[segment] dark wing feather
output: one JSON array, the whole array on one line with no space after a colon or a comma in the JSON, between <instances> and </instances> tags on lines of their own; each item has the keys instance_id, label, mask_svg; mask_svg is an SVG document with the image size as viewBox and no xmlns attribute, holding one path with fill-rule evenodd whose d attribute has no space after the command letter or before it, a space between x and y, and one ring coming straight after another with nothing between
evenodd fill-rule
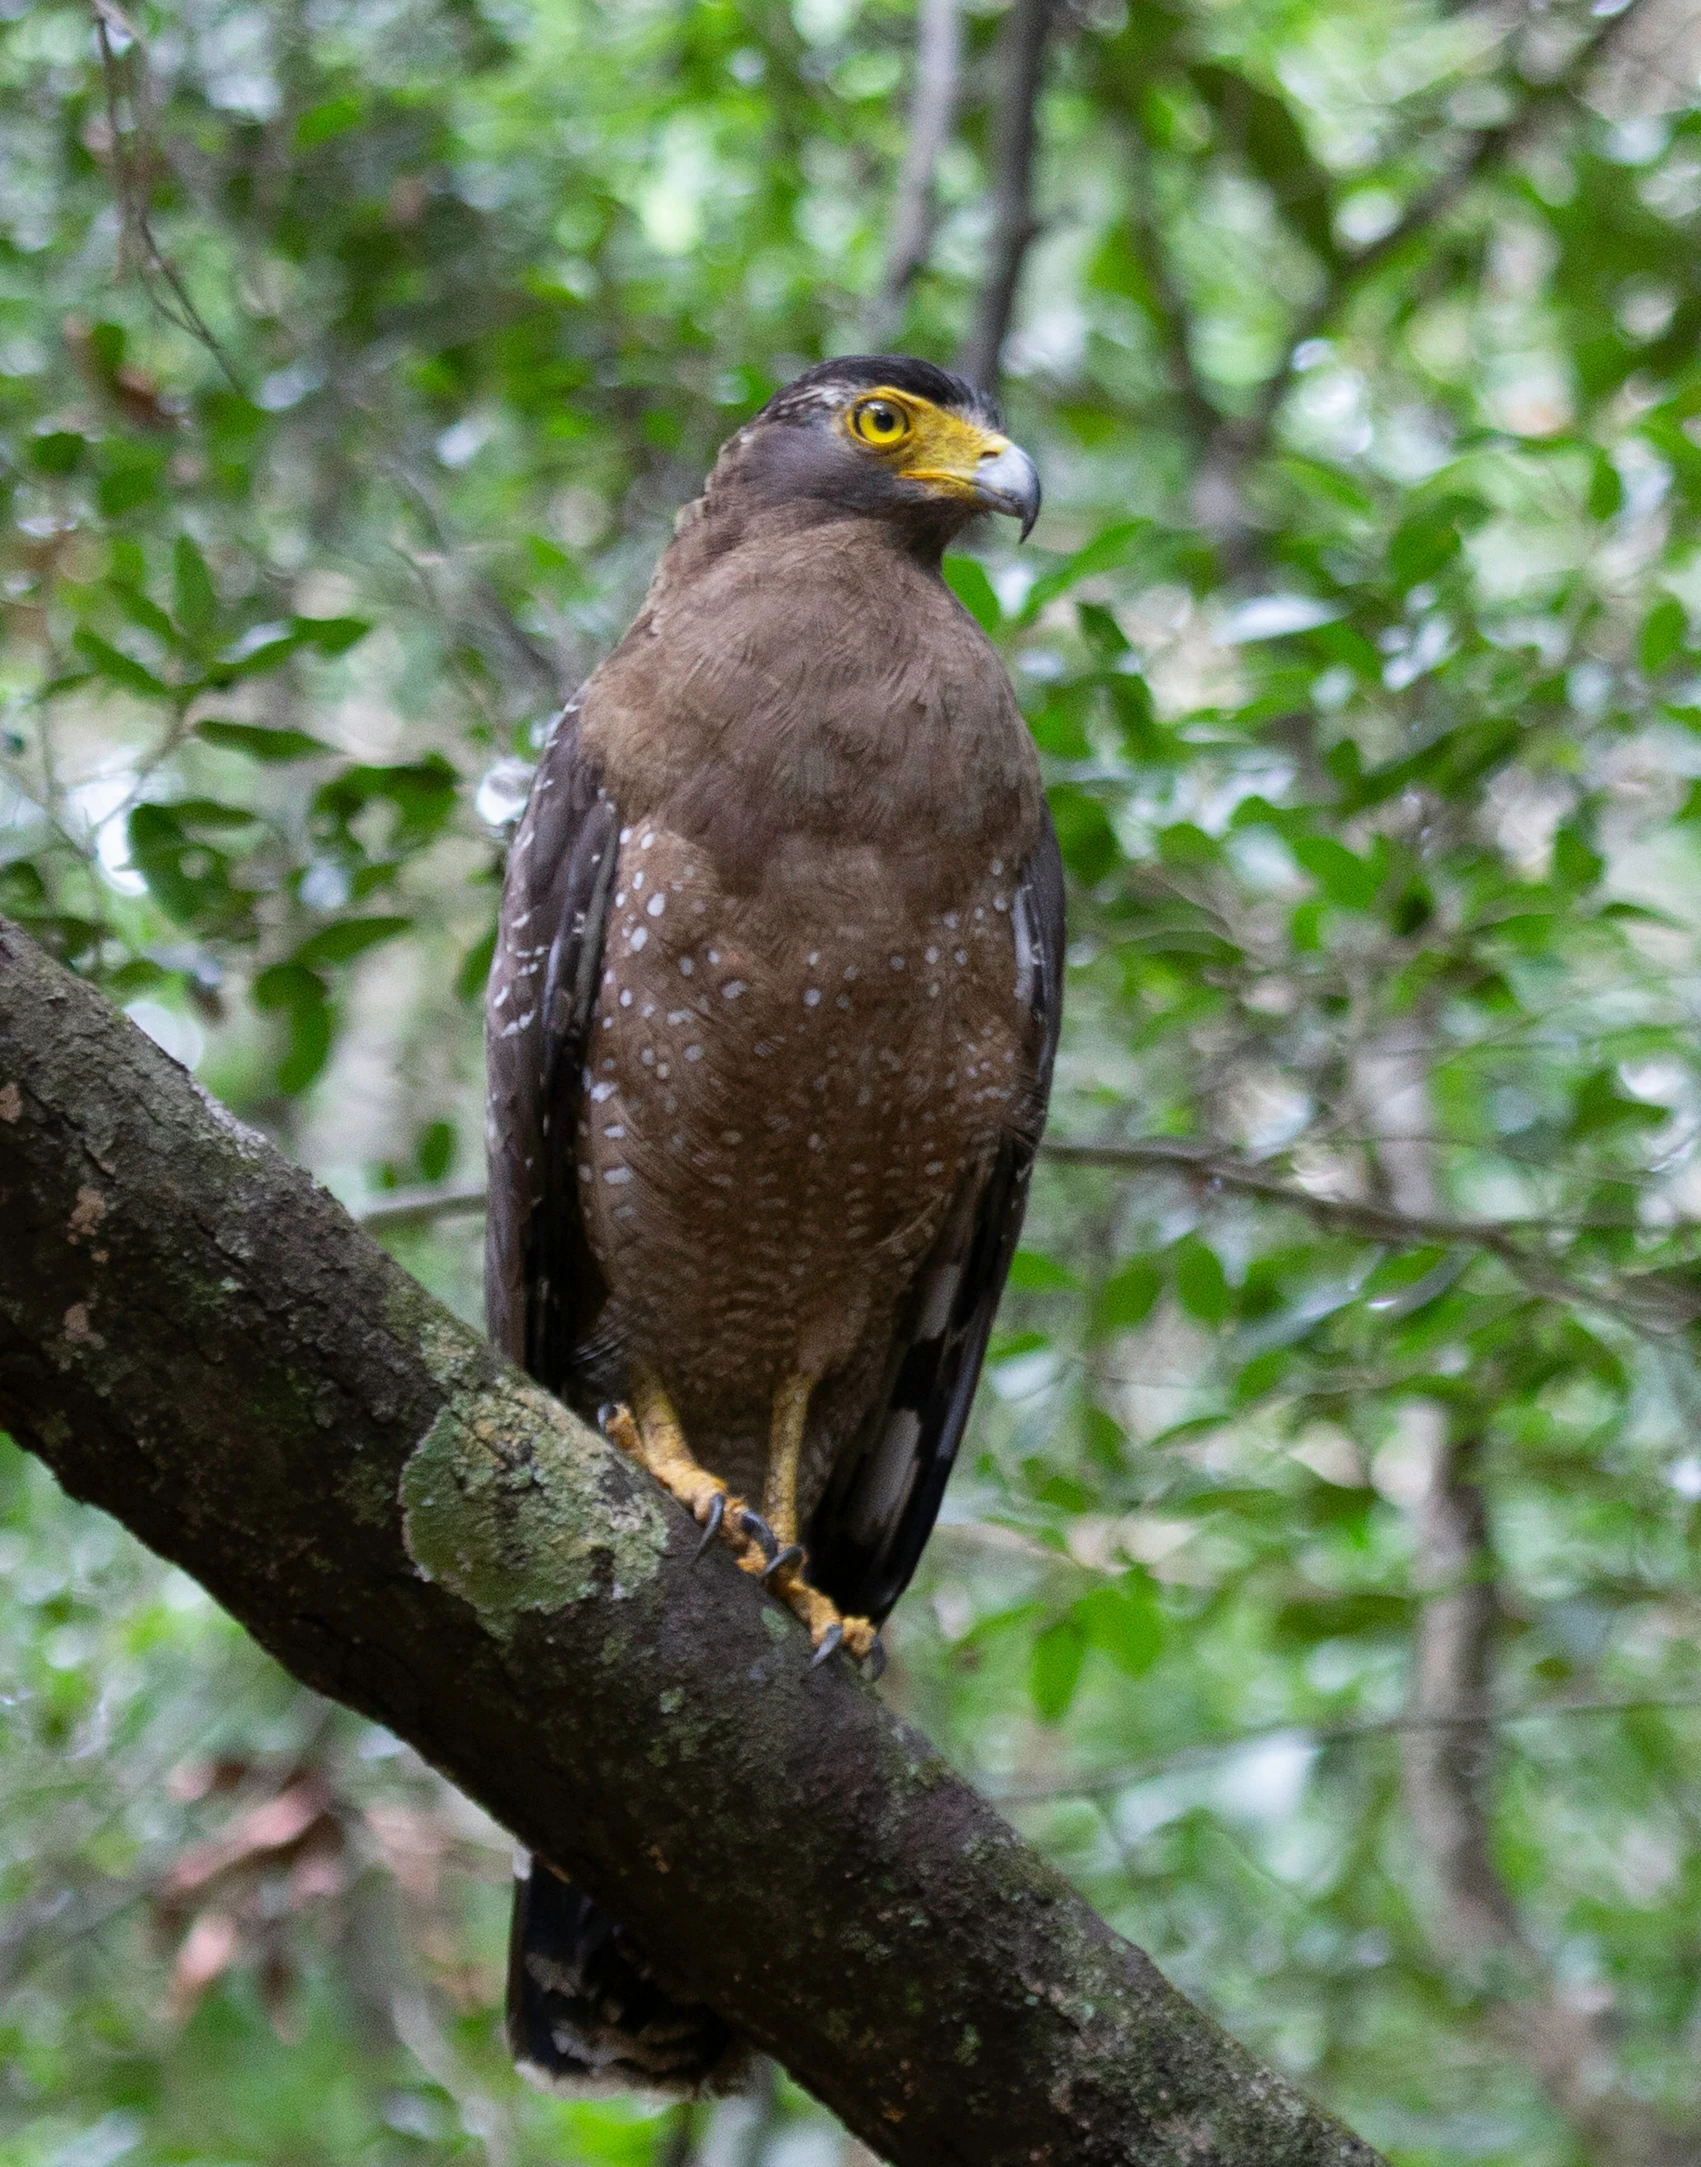
<instances>
[{"instance_id":1,"label":"dark wing feather","mask_svg":"<svg viewBox=\"0 0 1701 2167\"><path fill-rule=\"evenodd\" d=\"M586 1043L594 1015L609 901L619 846L619 813L579 748L579 701L574 699L552 732L510 853L487 997L487 1129L489 1199L485 1263L487 1325L493 1339L546 1387L582 1408L597 1395L597 1319L607 1292L586 1236L576 1168L576 1134L582 1098Z\"/></svg>"},{"instance_id":2,"label":"dark wing feather","mask_svg":"<svg viewBox=\"0 0 1701 2167\"><path fill-rule=\"evenodd\" d=\"M607 1290L587 1239L577 1171L577 1137L620 831L618 811L579 747L577 700L555 726L509 855L487 1002L489 1205L486 1246L486 1317L493 1338L540 1382L588 1415L599 1399L622 1388L616 1353L598 1333ZM546 1863L528 1861L516 1884L507 1993L507 2033L519 2067L541 2085L572 2091L638 2085L688 2096L737 2086L751 2051L713 2010L671 1996L620 1923Z\"/></svg>"},{"instance_id":3,"label":"dark wing feather","mask_svg":"<svg viewBox=\"0 0 1701 2167\"><path fill-rule=\"evenodd\" d=\"M1029 1018L1032 1088L1012 1116L991 1168L959 1192L943 1233L916 1276L900 1313L881 1397L837 1466L810 1528L810 1576L846 1613L883 1619L906 1588L932 1530L966 1423L998 1304L1023 1222L1032 1164L1043 1127L1061 1016L1064 938L1064 892L1058 842L1047 814L1044 834L1020 876L1012 908L1018 959L1018 992Z\"/></svg>"}]
</instances>

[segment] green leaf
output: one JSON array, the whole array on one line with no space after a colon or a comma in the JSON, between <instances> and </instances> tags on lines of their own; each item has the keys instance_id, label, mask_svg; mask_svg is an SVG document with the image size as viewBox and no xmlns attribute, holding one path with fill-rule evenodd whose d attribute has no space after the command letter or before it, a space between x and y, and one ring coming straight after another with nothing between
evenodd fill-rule
<instances>
[{"instance_id":1,"label":"green leaf","mask_svg":"<svg viewBox=\"0 0 1701 2167\"><path fill-rule=\"evenodd\" d=\"M294 964L312 970L345 963L409 930L413 921L407 916L374 916L341 920L323 928L299 945L291 959Z\"/></svg>"},{"instance_id":2,"label":"green leaf","mask_svg":"<svg viewBox=\"0 0 1701 2167\"><path fill-rule=\"evenodd\" d=\"M1671 1118L1667 1107L1625 1097L1618 1089L1614 1072L1604 1067L1589 1074L1574 1090L1569 1135L1577 1141L1623 1131L1661 1127Z\"/></svg>"},{"instance_id":3,"label":"green leaf","mask_svg":"<svg viewBox=\"0 0 1701 2167\"><path fill-rule=\"evenodd\" d=\"M1083 761L1092 756L1092 744L1085 726L1092 710L1093 688L1090 683L1077 682L1056 687L1039 712L1031 718L1030 726L1035 742L1041 750L1060 760Z\"/></svg>"},{"instance_id":4,"label":"green leaf","mask_svg":"<svg viewBox=\"0 0 1701 2167\"><path fill-rule=\"evenodd\" d=\"M439 1119L428 1124L422 1132L417 1149L417 1159L422 1178L430 1184L442 1180L452 1166L457 1142L457 1131L453 1121Z\"/></svg>"},{"instance_id":5,"label":"green leaf","mask_svg":"<svg viewBox=\"0 0 1701 2167\"><path fill-rule=\"evenodd\" d=\"M116 459L97 486L97 502L102 515L108 518L117 518L162 494L162 476L159 462L151 457Z\"/></svg>"},{"instance_id":6,"label":"green leaf","mask_svg":"<svg viewBox=\"0 0 1701 2167\"><path fill-rule=\"evenodd\" d=\"M268 674L282 667L299 648L300 638L294 630L272 625L253 627L225 650L209 673L214 682L224 685Z\"/></svg>"},{"instance_id":7,"label":"green leaf","mask_svg":"<svg viewBox=\"0 0 1701 2167\"><path fill-rule=\"evenodd\" d=\"M1143 677L1124 670L1119 670L1108 677L1105 687L1121 730L1124 749L1130 758L1137 761L1151 761L1163 758L1168 749L1164 732L1157 719L1149 687Z\"/></svg>"},{"instance_id":8,"label":"green leaf","mask_svg":"<svg viewBox=\"0 0 1701 2167\"><path fill-rule=\"evenodd\" d=\"M47 900L45 884L37 867L27 860L17 860L0 867L0 910L16 918L32 915L45 907Z\"/></svg>"},{"instance_id":9,"label":"green leaf","mask_svg":"<svg viewBox=\"0 0 1701 2167\"><path fill-rule=\"evenodd\" d=\"M246 918L249 905L231 889L228 857L192 830L197 826L218 828L249 824L252 815L205 800L172 805L145 803L132 808L126 827L131 861L156 902L174 922L206 931L234 931L234 922Z\"/></svg>"},{"instance_id":10,"label":"green leaf","mask_svg":"<svg viewBox=\"0 0 1701 2167\"><path fill-rule=\"evenodd\" d=\"M282 763L334 754L335 748L301 730L290 728L273 728L208 717L195 724L193 734L219 749L236 752L264 763Z\"/></svg>"},{"instance_id":11,"label":"green leaf","mask_svg":"<svg viewBox=\"0 0 1701 2167\"><path fill-rule=\"evenodd\" d=\"M1008 1284L1019 1291L1055 1291L1077 1289L1083 1284L1077 1274L1042 1253L1024 1248L1018 1249L1011 1263Z\"/></svg>"},{"instance_id":12,"label":"green leaf","mask_svg":"<svg viewBox=\"0 0 1701 2167\"><path fill-rule=\"evenodd\" d=\"M66 430L49 430L31 437L27 444L27 456L30 464L37 472L55 478L67 476L77 468L87 447L86 439L78 432Z\"/></svg>"},{"instance_id":13,"label":"green leaf","mask_svg":"<svg viewBox=\"0 0 1701 2167\"><path fill-rule=\"evenodd\" d=\"M1164 1274L1158 1262L1150 1256L1137 1256L1125 1263L1104 1285L1100 1292L1094 1314L1095 1329L1103 1333L1137 1328L1149 1316L1163 1287Z\"/></svg>"},{"instance_id":14,"label":"green leaf","mask_svg":"<svg viewBox=\"0 0 1701 2167\"><path fill-rule=\"evenodd\" d=\"M123 614L131 621L180 652L184 649L185 644L179 629L170 616L148 597L139 586L125 580L115 578L109 582L108 591Z\"/></svg>"},{"instance_id":15,"label":"green leaf","mask_svg":"<svg viewBox=\"0 0 1701 2167\"><path fill-rule=\"evenodd\" d=\"M1638 658L1641 669L1649 676L1656 676L1683 652L1688 642L1688 615L1684 605L1677 597L1668 595L1653 606L1643 623L1638 644Z\"/></svg>"},{"instance_id":16,"label":"green leaf","mask_svg":"<svg viewBox=\"0 0 1701 2167\"><path fill-rule=\"evenodd\" d=\"M1101 604L1082 601L1076 603L1076 612L1083 636L1101 658L1112 661L1130 651L1130 643L1112 612Z\"/></svg>"},{"instance_id":17,"label":"green leaf","mask_svg":"<svg viewBox=\"0 0 1701 2167\"><path fill-rule=\"evenodd\" d=\"M1136 1567L1113 1585L1096 1588L1078 1600L1069 1614L1088 1644L1105 1652L1128 1677L1139 1677L1151 1668L1163 1644L1163 1619L1150 1575Z\"/></svg>"},{"instance_id":18,"label":"green leaf","mask_svg":"<svg viewBox=\"0 0 1701 2167\"><path fill-rule=\"evenodd\" d=\"M488 979L496 941L496 929L493 924L489 931L468 950L457 969L454 981L454 991L459 1000L468 1001L481 997Z\"/></svg>"},{"instance_id":19,"label":"green leaf","mask_svg":"<svg viewBox=\"0 0 1701 2167\"><path fill-rule=\"evenodd\" d=\"M1592 462L1587 507L1590 518L1602 522L1615 516L1623 507L1624 493L1622 479L1610 458L1603 452L1596 452Z\"/></svg>"},{"instance_id":20,"label":"green leaf","mask_svg":"<svg viewBox=\"0 0 1701 2167\"><path fill-rule=\"evenodd\" d=\"M1220 845L1195 823L1183 821L1174 823L1160 831L1157 839L1159 854L1164 864L1183 869L1207 869L1218 865L1222 855Z\"/></svg>"},{"instance_id":21,"label":"green leaf","mask_svg":"<svg viewBox=\"0 0 1701 2167\"><path fill-rule=\"evenodd\" d=\"M218 618L218 601L210 573L200 551L188 536L178 536L173 548L174 608L177 625L199 647L208 646Z\"/></svg>"},{"instance_id":22,"label":"green leaf","mask_svg":"<svg viewBox=\"0 0 1701 2167\"><path fill-rule=\"evenodd\" d=\"M1065 593L1080 580L1123 564L1133 552L1137 543L1152 532L1152 522L1142 519L1118 523L1105 529L1084 547L1031 586L1016 622L1023 627L1033 623L1050 602Z\"/></svg>"},{"instance_id":23,"label":"green leaf","mask_svg":"<svg viewBox=\"0 0 1701 2167\"><path fill-rule=\"evenodd\" d=\"M1290 1348L1279 1347L1266 1350L1242 1366L1235 1378L1232 1393L1233 1403L1237 1406L1249 1405L1268 1394L1280 1384L1292 1366L1293 1358Z\"/></svg>"},{"instance_id":24,"label":"green leaf","mask_svg":"<svg viewBox=\"0 0 1701 2167\"><path fill-rule=\"evenodd\" d=\"M943 572L947 584L958 600L987 634L995 635L1003 623L1003 612L986 570L977 559L964 555L954 555L944 558Z\"/></svg>"},{"instance_id":25,"label":"green leaf","mask_svg":"<svg viewBox=\"0 0 1701 2167\"><path fill-rule=\"evenodd\" d=\"M296 1096L306 1089L323 1069L330 1050L333 1022L326 983L313 971L294 961L272 966L257 978L252 992L256 1005L264 1010L283 1011L289 1020L288 1048L278 1070L278 1086L287 1095Z\"/></svg>"},{"instance_id":26,"label":"green leaf","mask_svg":"<svg viewBox=\"0 0 1701 2167\"><path fill-rule=\"evenodd\" d=\"M1120 850L1104 806L1091 794L1070 784L1054 785L1048 795L1063 858L1070 871L1086 886L1093 886L1111 872L1120 858Z\"/></svg>"},{"instance_id":27,"label":"green leaf","mask_svg":"<svg viewBox=\"0 0 1701 2167\"><path fill-rule=\"evenodd\" d=\"M301 114L295 125L295 144L299 150L311 150L358 125L366 113L365 102L359 96L347 94L322 101Z\"/></svg>"},{"instance_id":28,"label":"green leaf","mask_svg":"<svg viewBox=\"0 0 1701 2167\"><path fill-rule=\"evenodd\" d=\"M1596 885L1605 870L1605 860L1585 839L1574 822L1566 822L1556 832L1553 845L1553 871L1555 880L1574 890L1585 890Z\"/></svg>"},{"instance_id":29,"label":"green leaf","mask_svg":"<svg viewBox=\"0 0 1701 2167\"><path fill-rule=\"evenodd\" d=\"M73 635L73 645L98 675L142 697L170 699L174 696L173 689L137 660L115 648L86 627L79 627Z\"/></svg>"},{"instance_id":30,"label":"green leaf","mask_svg":"<svg viewBox=\"0 0 1701 2167\"><path fill-rule=\"evenodd\" d=\"M1460 513L1474 508L1473 500L1457 495L1447 495L1421 507L1396 529L1388 548L1389 572L1402 591L1434 578L1459 554L1462 544Z\"/></svg>"},{"instance_id":31,"label":"green leaf","mask_svg":"<svg viewBox=\"0 0 1701 2167\"><path fill-rule=\"evenodd\" d=\"M1312 835L1290 838L1290 846L1297 861L1323 888L1328 900L1340 907L1359 911L1373 908L1386 874L1386 854L1373 853L1370 859L1362 859L1333 837Z\"/></svg>"},{"instance_id":32,"label":"green leaf","mask_svg":"<svg viewBox=\"0 0 1701 2167\"><path fill-rule=\"evenodd\" d=\"M1065 1715L1073 1699L1083 1665L1087 1644L1085 1633L1073 1617L1065 1617L1038 1634L1031 1653L1029 1669L1029 1694L1042 1721L1055 1723Z\"/></svg>"},{"instance_id":33,"label":"green leaf","mask_svg":"<svg viewBox=\"0 0 1701 2167\"><path fill-rule=\"evenodd\" d=\"M1183 1308L1198 1320L1214 1326L1226 1319L1232 1305L1232 1297L1223 1268L1214 1251L1196 1235L1189 1235L1176 1244L1170 1255L1177 1296Z\"/></svg>"},{"instance_id":34,"label":"green leaf","mask_svg":"<svg viewBox=\"0 0 1701 2167\"><path fill-rule=\"evenodd\" d=\"M353 831L353 824L372 804L388 804L395 813L394 830L385 849L392 854L407 853L433 839L453 812L456 793L456 772L442 755L434 753L417 763L391 766L353 765L318 788L311 803L311 823L316 833L341 845L352 858L366 858L369 849Z\"/></svg>"},{"instance_id":35,"label":"green leaf","mask_svg":"<svg viewBox=\"0 0 1701 2167\"><path fill-rule=\"evenodd\" d=\"M314 618L295 616L291 621L293 637L329 658L341 656L366 637L372 628L368 620L353 616Z\"/></svg>"}]
</instances>

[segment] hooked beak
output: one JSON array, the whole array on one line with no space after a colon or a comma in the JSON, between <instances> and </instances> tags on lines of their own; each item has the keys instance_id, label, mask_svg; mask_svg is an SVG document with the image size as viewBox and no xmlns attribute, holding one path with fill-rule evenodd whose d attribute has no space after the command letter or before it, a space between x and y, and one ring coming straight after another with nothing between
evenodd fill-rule
<instances>
[{"instance_id":1,"label":"hooked beak","mask_svg":"<svg viewBox=\"0 0 1701 2167\"><path fill-rule=\"evenodd\" d=\"M1037 519L1041 504L1041 488L1036 468L1026 452L1013 443L1002 441L982 454L973 477L973 490L977 503L989 510L1008 514L1021 520L1021 539L1025 541Z\"/></svg>"}]
</instances>

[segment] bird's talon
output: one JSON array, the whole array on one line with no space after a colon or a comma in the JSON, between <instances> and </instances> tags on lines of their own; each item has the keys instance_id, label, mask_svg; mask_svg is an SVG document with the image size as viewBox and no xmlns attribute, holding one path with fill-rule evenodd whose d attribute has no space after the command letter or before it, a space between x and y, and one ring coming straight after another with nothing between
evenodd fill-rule
<instances>
[{"instance_id":1,"label":"bird's talon","mask_svg":"<svg viewBox=\"0 0 1701 2167\"><path fill-rule=\"evenodd\" d=\"M863 1659L867 1667L866 1674L875 1683L883 1676L887 1663L886 1647L880 1637L876 1634Z\"/></svg>"},{"instance_id":2,"label":"bird's talon","mask_svg":"<svg viewBox=\"0 0 1701 2167\"><path fill-rule=\"evenodd\" d=\"M810 1670L818 1668L828 1660L842 1645L844 1638L844 1630L841 1622L837 1620L829 1625L811 1659L809 1666Z\"/></svg>"},{"instance_id":3,"label":"bird's talon","mask_svg":"<svg viewBox=\"0 0 1701 2167\"><path fill-rule=\"evenodd\" d=\"M802 1545L793 1543L778 1552L766 1565L761 1575L764 1586L771 1586L777 1576L789 1568L799 1566L804 1562L805 1553Z\"/></svg>"},{"instance_id":4,"label":"bird's talon","mask_svg":"<svg viewBox=\"0 0 1701 2167\"><path fill-rule=\"evenodd\" d=\"M704 1532L693 1556L693 1564L701 1559L721 1532L726 1510L726 1494L724 1490L716 1490L712 1495L702 1522Z\"/></svg>"},{"instance_id":5,"label":"bird's talon","mask_svg":"<svg viewBox=\"0 0 1701 2167\"><path fill-rule=\"evenodd\" d=\"M778 1555L779 1546L765 1519L748 1507L740 1509L737 1520L739 1530L757 1543L771 1569Z\"/></svg>"}]
</instances>

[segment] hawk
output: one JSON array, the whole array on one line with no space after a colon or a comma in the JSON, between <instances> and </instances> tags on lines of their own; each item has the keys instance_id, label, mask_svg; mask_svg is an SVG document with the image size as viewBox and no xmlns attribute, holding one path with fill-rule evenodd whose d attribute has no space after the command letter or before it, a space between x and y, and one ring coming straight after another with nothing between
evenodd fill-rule
<instances>
[{"instance_id":1,"label":"hawk","mask_svg":"<svg viewBox=\"0 0 1701 2167\"><path fill-rule=\"evenodd\" d=\"M959 1444L1023 1213L1058 1038L1064 929L1061 865L1033 747L999 656L941 576L944 547L979 512L1035 521L1039 480L984 394L914 358L847 357L806 370L728 441L660 561L640 616L555 723L509 856L488 997L488 1325L505 1351L627 1449L807 1625L816 1655L879 1660L877 1629L916 1570ZM724 2089L743 2051L718 2015L674 1997L621 1927L541 1863L521 1871L509 1979L509 2037L523 2069L549 2083Z\"/></svg>"}]
</instances>

